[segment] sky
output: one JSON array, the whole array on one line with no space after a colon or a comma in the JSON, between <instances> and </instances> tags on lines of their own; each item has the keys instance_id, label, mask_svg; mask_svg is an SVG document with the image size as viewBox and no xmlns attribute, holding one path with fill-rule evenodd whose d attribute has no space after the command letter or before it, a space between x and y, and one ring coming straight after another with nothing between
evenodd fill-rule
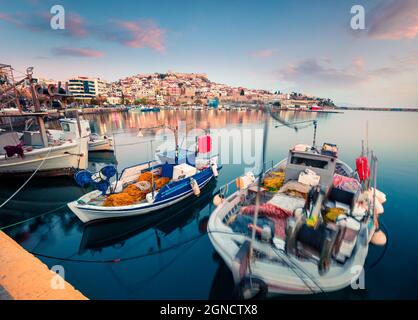
<instances>
[{"instance_id":1,"label":"sky","mask_svg":"<svg viewBox=\"0 0 418 320\"><path fill-rule=\"evenodd\" d=\"M172 71L181 72L207 73L210 80L228 85L287 92L296 91L333 99L339 105L382 107L418 107L418 0L294 0L290 1L270 0L177 0L146 1L142 0L98 1L59 0L0 0L0 63L11 64L16 70L23 71L29 66L34 66L35 76L63 81L73 76L90 76L112 81L135 74ZM52 5L62 5L65 10L65 30L53 30L50 26ZM353 5L362 5L365 11L365 29L351 29L352 9Z\"/></svg>"}]
</instances>

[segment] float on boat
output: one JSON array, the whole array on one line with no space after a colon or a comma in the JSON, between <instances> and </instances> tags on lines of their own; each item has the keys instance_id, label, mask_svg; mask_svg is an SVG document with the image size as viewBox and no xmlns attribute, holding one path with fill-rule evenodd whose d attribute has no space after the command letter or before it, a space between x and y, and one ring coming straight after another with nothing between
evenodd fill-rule
<instances>
[{"instance_id":1,"label":"float on boat","mask_svg":"<svg viewBox=\"0 0 418 320\"><path fill-rule=\"evenodd\" d=\"M177 149L173 152L159 155L160 160L147 162L123 169L121 175L111 184L109 179L116 175L116 168L110 166L104 167L98 174L93 175L87 171L81 171L74 176L79 185L92 185L99 189L86 194L75 201L68 203L69 207L78 218L85 223L90 221L141 215L153 212L173 205L193 195L199 196L201 190L214 178L218 177L218 171L222 168L218 164L218 156L208 154L208 148L200 152L185 150ZM204 136L202 141L210 141L210 136Z\"/></svg>"},{"instance_id":2,"label":"float on boat","mask_svg":"<svg viewBox=\"0 0 418 320\"><path fill-rule=\"evenodd\" d=\"M361 156L356 161L356 171L338 158L338 149L336 145L325 143L321 150L317 150L314 142L313 147L306 145L297 145L290 149L287 157L256 178L250 173L237 179L237 191L227 197L221 192L214 199L214 203L217 207L210 216L208 223L208 235L215 249L232 273L235 285L241 290L242 298L247 298L256 294L308 294L335 291L346 287L357 280L361 273L366 259L370 242L383 245L386 239L381 233L378 240L374 239L378 232L378 215L383 212L383 204L387 197L375 187L371 187L370 168L367 156ZM374 168L377 159L371 158ZM373 178L376 178L376 170L373 170Z\"/></svg>"}]
</instances>

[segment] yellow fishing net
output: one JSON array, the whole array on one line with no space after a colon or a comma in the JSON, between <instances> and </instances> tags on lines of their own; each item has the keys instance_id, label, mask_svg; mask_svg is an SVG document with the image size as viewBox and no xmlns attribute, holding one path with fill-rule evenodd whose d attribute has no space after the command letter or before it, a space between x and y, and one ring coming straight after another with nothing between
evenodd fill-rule
<instances>
[{"instance_id":1,"label":"yellow fishing net","mask_svg":"<svg viewBox=\"0 0 418 320\"><path fill-rule=\"evenodd\" d=\"M140 175L137 180L139 183L144 181L149 182L149 188L144 190L140 190L134 183L124 188L122 192L115 194L109 195L102 205L107 207L122 206L132 205L145 199L147 193L152 192L152 179L155 184L155 190L158 190L170 181L170 179L165 177L159 178L156 175L149 172L145 172Z\"/></svg>"},{"instance_id":2,"label":"yellow fishing net","mask_svg":"<svg viewBox=\"0 0 418 320\"><path fill-rule=\"evenodd\" d=\"M332 222L336 222L337 217L340 215L345 213L344 209L340 208L328 208L324 216L324 222L327 223Z\"/></svg>"},{"instance_id":3,"label":"yellow fishing net","mask_svg":"<svg viewBox=\"0 0 418 320\"><path fill-rule=\"evenodd\" d=\"M263 187L272 192L277 192L283 185L285 179L285 175L284 172L271 172L271 175L268 176L264 178L263 183Z\"/></svg>"}]
</instances>

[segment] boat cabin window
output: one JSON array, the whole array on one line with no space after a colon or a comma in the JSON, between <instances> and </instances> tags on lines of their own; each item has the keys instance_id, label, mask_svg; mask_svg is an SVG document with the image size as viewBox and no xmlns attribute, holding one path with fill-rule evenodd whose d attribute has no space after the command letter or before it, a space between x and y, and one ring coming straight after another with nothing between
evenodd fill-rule
<instances>
[{"instance_id":1,"label":"boat cabin window","mask_svg":"<svg viewBox=\"0 0 418 320\"><path fill-rule=\"evenodd\" d=\"M63 122L62 124L61 122L61 126L63 130L63 131L68 132L70 132L70 125L67 123Z\"/></svg>"},{"instance_id":2,"label":"boat cabin window","mask_svg":"<svg viewBox=\"0 0 418 320\"><path fill-rule=\"evenodd\" d=\"M328 162L326 161L316 159L312 159L294 156L293 158L292 156L291 163L293 164L307 166L313 167L315 168L326 169Z\"/></svg>"}]
</instances>

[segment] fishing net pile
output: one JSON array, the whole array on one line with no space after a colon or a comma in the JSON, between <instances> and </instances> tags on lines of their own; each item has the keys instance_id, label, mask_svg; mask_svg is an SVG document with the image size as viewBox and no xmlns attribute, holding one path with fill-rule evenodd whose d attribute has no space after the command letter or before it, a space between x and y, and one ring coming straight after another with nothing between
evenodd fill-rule
<instances>
[{"instance_id":1,"label":"fishing net pile","mask_svg":"<svg viewBox=\"0 0 418 320\"><path fill-rule=\"evenodd\" d=\"M268 176L264 178L263 183L263 187L267 189L268 191L273 192L277 192L283 185L285 178L285 172L281 172L277 171L279 172L273 172Z\"/></svg>"},{"instance_id":2,"label":"fishing net pile","mask_svg":"<svg viewBox=\"0 0 418 320\"><path fill-rule=\"evenodd\" d=\"M130 185L124 188L122 192L114 194L109 195L104 202L103 206L109 207L120 206L124 206L131 205L144 200L147 194L152 191L152 183L154 183L156 192L158 190L168 183L170 179L165 177L160 177L150 172L144 172L138 177L137 182Z\"/></svg>"},{"instance_id":3,"label":"fishing net pile","mask_svg":"<svg viewBox=\"0 0 418 320\"><path fill-rule=\"evenodd\" d=\"M257 221L257 227L261 227L264 225L269 225L273 232L276 237L283 239L285 238L285 231L287 223L287 218L293 215L290 211L271 204L266 203L260 205L258 213L259 217ZM227 223L235 231L249 234L250 233L253 221L253 216L255 212L256 207L255 205L252 205L241 208L241 214L236 214L229 219Z\"/></svg>"}]
</instances>

